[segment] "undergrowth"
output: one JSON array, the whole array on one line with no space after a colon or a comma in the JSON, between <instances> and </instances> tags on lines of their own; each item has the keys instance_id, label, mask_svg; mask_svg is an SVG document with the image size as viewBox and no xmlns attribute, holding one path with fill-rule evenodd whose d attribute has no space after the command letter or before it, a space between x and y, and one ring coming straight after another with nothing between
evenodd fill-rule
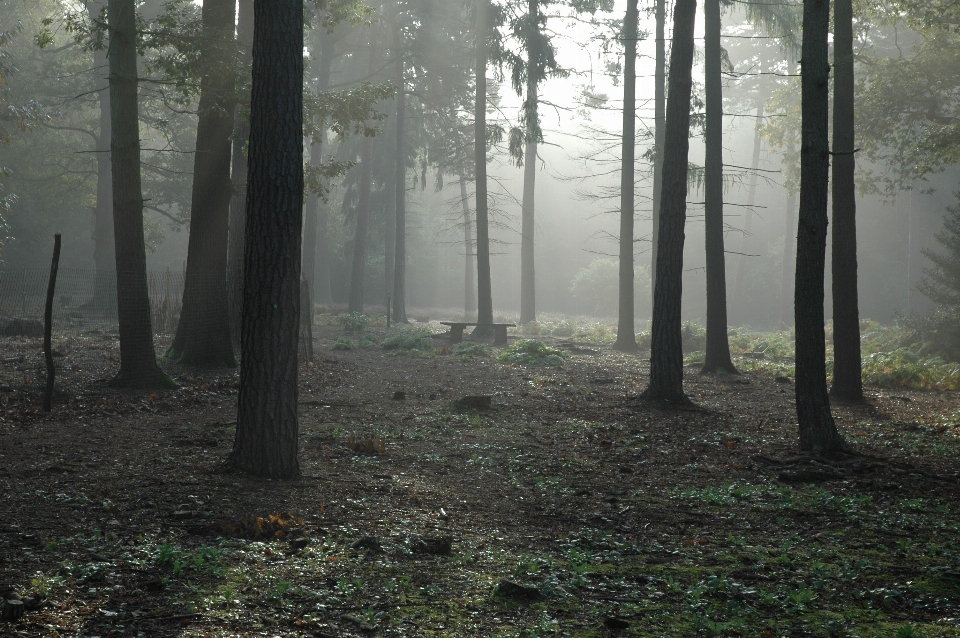
<instances>
[{"instance_id":1,"label":"undergrowth","mask_svg":"<svg viewBox=\"0 0 960 638\"><path fill-rule=\"evenodd\" d=\"M392 354L403 354L421 357L435 357L431 332L420 329L402 329L386 337L380 344L379 348Z\"/></svg>"},{"instance_id":2,"label":"undergrowth","mask_svg":"<svg viewBox=\"0 0 960 638\"><path fill-rule=\"evenodd\" d=\"M540 340L519 340L503 350L497 360L502 363L529 365L563 365L566 354L561 350L548 347Z\"/></svg>"}]
</instances>

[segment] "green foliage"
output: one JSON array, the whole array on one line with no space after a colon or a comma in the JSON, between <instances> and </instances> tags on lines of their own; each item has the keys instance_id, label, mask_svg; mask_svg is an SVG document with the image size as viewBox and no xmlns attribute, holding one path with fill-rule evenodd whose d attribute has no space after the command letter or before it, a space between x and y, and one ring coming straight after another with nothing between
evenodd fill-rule
<instances>
[{"instance_id":1,"label":"green foliage","mask_svg":"<svg viewBox=\"0 0 960 638\"><path fill-rule=\"evenodd\" d=\"M358 344L354 341L346 338L340 337L333 342L331 349L341 351L346 351L356 349L357 345Z\"/></svg>"},{"instance_id":2,"label":"green foliage","mask_svg":"<svg viewBox=\"0 0 960 638\"><path fill-rule=\"evenodd\" d=\"M473 342L462 342L454 345L453 349L453 353L458 356L461 361L471 361L477 358L489 358L492 354L492 350L489 345Z\"/></svg>"},{"instance_id":3,"label":"green foliage","mask_svg":"<svg viewBox=\"0 0 960 638\"><path fill-rule=\"evenodd\" d=\"M901 339L904 344L908 344L921 354L939 356L949 361L960 362L960 307L942 307L934 310L925 315L916 316L901 320L903 326Z\"/></svg>"},{"instance_id":4,"label":"green foliage","mask_svg":"<svg viewBox=\"0 0 960 638\"><path fill-rule=\"evenodd\" d=\"M359 332L365 330L370 322L370 318L365 314L357 312L346 312L338 315L338 319L341 329L351 332Z\"/></svg>"},{"instance_id":5,"label":"green foliage","mask_svg":"<svg viewBox=\"0 0 960 638\"><path fill-rule=\"evenodd\" d=\"M403 329L385 338L380 344L380 348L393 354L406 354L421 357L432 357L436 354L433 347L432 332L420 329Z\"/></svg>"},{"instance_id":6,"label":"green foliage","mask_svg":"<svg viewBox=\"0 0 960 638\"><path fill-rule=\"evenodd\" d=\"M900 348L891 352L877 352L863 357L863 382L870 384L891 387L901 387L921 389L960 390L960 365L947 363L939 357L925 357L905 348Z\"/></svg>"},{"instance_id":7,"label":"green foliage","mask_svg":"<svg viewBox=\"0 0 960 638\"><path fill-rule=\"evenodd\" d=\"M498 357L498 362L505 363L527 365L542 365L549 366L554 365L558 366L564 364L565 353L561 350L548 347L540 340L519 340L504 349Z\"/></svg>"}]
</instances>

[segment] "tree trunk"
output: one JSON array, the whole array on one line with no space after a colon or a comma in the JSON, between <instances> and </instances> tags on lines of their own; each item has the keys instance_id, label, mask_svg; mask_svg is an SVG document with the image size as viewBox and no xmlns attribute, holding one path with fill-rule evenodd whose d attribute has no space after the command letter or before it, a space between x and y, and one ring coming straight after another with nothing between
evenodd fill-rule
<instances>
[{"instance_id":1,"label":"tree trunk","mask_svg":"<svg viewBox=\"0 0 960 638\"><path fill-rule=\"evenodd\" d=\"M112 186L121 367L113 382L117 385L144 389L158 387L168 380L159 369L154 348L147 280L143 224L143 204L140 170L140 148L137 93L138 86L135 0L108 0L110 91Z\"/></svg>"},{"instance_id":2,"label":"tree trunk","mask_svg":"<svg viewBox=\"0 0 960 638\"><path fill-rule=\"evenodd\" d=\"M238 102L235 110L233 138L232 142L231 179L233 190L229 214L227 273L230 287L231 321L231 333L239 340L240 328L242 277L242 268L244 252L244 234L248 164L246 152L250 130L249 119L250 93L246 83L249 79L249 71L252 60L253 24L254 0L238 0L237 36L240 62L245 74L238 79Z\"/></svg>"},{"instance_id":3,"label":"tree trunk","mask_svg":"<svg viewBox=\"0 0 960 638\"><path fill-rule=\"evenodd\" d=\"M664 152L662 199L661 203L656 286L651 341L651 361L650 384L644 394L645 398L681 402L689 402L683 391L681 320L682 274L687 182L692 62L696 0L677 0L674 10L674 23L669 75Z\"/></svg>"},{"instance_id":4,"label":"tree trunk","mask_svg":"<svg viewBox=\"0 0 960 638\"><path fill-rule=\"evenodd\" d=\"M665 86L666 72L666 41L665 34L666 12L666 0L655 0L656 37L655 72L655 88L654 109L655 113L654 150L654 176L651 215L652 223L651 246L651 302L655 292L659 229L659 215L662 193L663 152L665 128L666 96Z\"/></svg>"},{"instance_id":5,"label":"tree trunk","mask_svg":"<svg viewBox=\"0 0 960 638\"><path fill-rule=\"evenodd\" d=\"M780 304L779 323L782 329L787 329L793 325L793 289L792 284L794 276L795 245L797 228L796 221L796 200L795 193L789 192L785 212L785 227L783 245L783 254L781 288L780 292L781 298ZM787 145L787 155L792 157L795 151L794 143L791 137ZM791 60L788 64L788 75L793 76L796 72L795 63Z\"/></svg>"},{"instance_id":6,"label":"tree trunk","mask_svg":"<svg viewBox=\"0 0 960 638\"><path fill-rule=\"evenodd\" d=\"M486 83L487 47L489 0L477 0L475 39L476 62L475 67L475 145L476 205L475 210L477 243L476 247L478 279L478 323L489 324L493 322L493 312L490 262L487 181L486 152ZM479 334L483 335L490 331L480 329Z\"/></svg>"},{"instance_id":7,"label":"tree trunk","mask_svg":"<svg viewBox=\"0 0 960 638\"><path fill-rule=\"evenodd\" d=\"M759 124L764 116L765 96L761 95L757 99L756 114L758 126L755 130L747 204L745 211L738 257L736 274L731 303L737 322L742 324L746 322L747 316L743 309L744 305L743 294L748 245L749 239L752 233L753 217L753 207L755 203L758 179L758 172L762 139L760 133Z\"/></svg>"},{"instance_id":8,"label":"tree trunk","mask_svg":"<svg viewBox=\"0 0 960 638\"><path fill-rule=\"evenodd\" d=\"M834 378L830 396L843 400L858 402L863 401L863 393L858 302L856 217L854 137L854 75L852 13L852 0L836 0L834 7L834 59L833 162L832 201L834 226L832 236L832 287L834 330Z\"/></svg>"},{"instance_id":9,"label":"tree trunk","mask_svg":"<svg viewBox=\"0 0 960 638\"><path fill-rule=\"evenodd\" d=\"M365 136L362 141L360 165L359 197L356 212L356 223L353 248L348 310L352 312L362 313L364 308L364 288L366 268L372 182L373 144L372 138Z\"/></svg>"},{"instance_id":10,"label":"tree trunk","mask_svg":"<svg viewBox=\"0 0 960 638\"><path fill-rule=\"evenodd\" d=\"M308 192L304 213L302 275L309 282L310 294L311 299L318 299L317 293L319 288L316 274L317 268L318 236L319 218L325 211L321 212L322 204L319 197L316 193ZM328 90L332 59L333 47L327 43L331 41L330 33L323 32L320 36L321 40L321 48L318 72L317 89L318 93L323 94ZM310 145L310 163L314 166L320 166L323 162L323 146L325 130L316 141ZM326 288L329 295L329 279Z\"/></svg>"},{"instance_id":11,"label":"tree trunk","mask_svg":"<svg viewBox=\"0 0 960 638\"><path fill-rule=\"evenodd\" d=\"M231 174L231 138L234 128L234 82L230 69L234 50L235 0L204 0L202 8L203 38L201 45L201 87L191 207L190 231L182 308L175 337L165 356L184 364L213 367L236 366L232 345L226 283L228 250L229 207L232 195Z\"/></svg>"},{"instance_id":12,"label":"tree trunk","mask_svg":"<svg viewBox=\"0 0 960 638\"><path fill-rule=\"evenodd\" d=\"M111 146L111 123L108 58L106 51L94 51L94 84L98 95L99 115L99 129L96 142L97 180L96 202L94 212L93 227L95 276L93 297L86 305L93 312L115 317L117 308L115 238L113 224L112 179L110 150ZM100 3L85 3L90 18L99 18Z\"/></svg>"},{"instance_id":13,"label":"tree trunk","mask_svg":"<svg viewBox=\"0 0 960 638\"><path fill-rule=\"evenodd\" d=\"M465 257L464 306L464 321L472 321L475 317L477 310L477 301L475 285L475 254L473 242L471 222L466 184L466 179L460 174L459 180L461 203L463 214Z\"/></svg>"},{"instance_id":14,"label":"tree trunk","mask_svg":"<svg viewBox=\"0 0 960 638\"><path fill-rule=\"evenodd\" d=\"M301 235L303 199L303 138L302 115L303 52L303 0L257 0L255 7L255 33L253 49L253 77L250 118L249 163L245 236L244 283L240 382L236 436L229 463L238 470L272 478L289 478L299 475L298 453L298 349L300 298Z\"/></svg>"},{"instance_id":15,"label":"tree trunk","mask_svg":"<svg viewBox=\"0 0 960 638\"><path fill-rule=\"evenodd\" d=\"M907 317L911 317L920 312L919 295L917 288L922 270L920 264L921 255L919 197L918 189L920 185L914 182L909 193L907 229L907 251L906 272L907 294L906 302Z\"/></svg>"},{"instance_id":16,"label":"tree trunk","mask_svg":"<svg viewBox=\"0 0 960 638\"><path fill-rule=\"evenodd\" d=\"M701 372L708 373L717 372L738 373L731 360L727 332L727 315L723 215L722 81L720 36L721 32L720 0L705 0L704 10L705 20L705 91L706 95L705 168L705 232L707 315L705 361Z\"/></svg>"},{"instance_id":17,"label":"tree trunk","mask_svg":"<svg viewBox=\"0 0 960 638\"><path fill-rule=\"evenodd\" d=\"M526 120L524 164L524 174L522 202L521 240L520 325L536 320L535 253L535 201L536 167L539 127L538 98L538 76L533 70L536 63L536 53L531 45L528 45L527 58L527 77ZM539 23L539 0L528 0L528 11L529 29L534 29Z\"/></svg>"},{"instance_id":18,"label":"tree trunk","mask_svg":"<svg viewBox=\"0 0 960 638\"><path fill-rule=\"evenodd\" d=\"M405 207L406 195L406 155L404 146L406 105L405 94L405 61L401 46L401 35L399 25L394 26L394 46L397 56L395 73L397 86L396 109L395 181L395 219L393 283L392 305L393 319L396 323L407 323L405 300L405 249L406 211Z\"/></svg>"},{"instance_id":19,"label":"tree trunk","mask_svg":"<svg viewBox=\"0 0 960 638\"><path fill-rule=\"evenodd\" d=\"M636 60L638 17L638 0L628 0L623 29L624 47L624 89L622 120L622 158L620 192L620 222L619 255L618 328L614 349L634 353L637 349L634 320L634 180L635 162Z\"/></svg>"},{"instance_id":20,"label":"tree trunk","mask_svg":"<svg viewBox=\"0 0 960 638\"><path fill-rule=\"evenodd\" d=\"M827 39L830 13L829 0L805 0L803 11L801 177L795 286L796 370L795 392L799 426L799 444L801 451L819 454L833 454L845 449L846 445L838 433L831 414L826 383L824 317L824 282L829 171L828 110L829 67Z\"/></svg>"}]
</instances>

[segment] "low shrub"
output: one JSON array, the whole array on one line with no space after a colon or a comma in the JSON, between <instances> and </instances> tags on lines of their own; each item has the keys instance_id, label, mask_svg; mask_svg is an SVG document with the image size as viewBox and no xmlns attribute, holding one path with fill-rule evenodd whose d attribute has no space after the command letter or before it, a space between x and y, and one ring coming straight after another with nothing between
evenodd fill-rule
<instances>
[{"instance_id":1,"label":"low shrub","mask_svg":"<svg viewBox=\"0 0 960 638\"><path fill-rule=\"evenodd\" d=\"M863 357L862 376L864 383L889 387L901 387L919 389L960 390L960 365L945 362L941 357L926 357L905 348L900 348L891 352L876 352Z\"/></svg>"},{"instance_id":2,"label":"low shrub","mask_svg":"<svg viewBox=\"0 0 960 638\"><path fill-rule=\"evenodd\" d=\"M487 358L492 356L492 349L488 345L479 343L469 342L461 342L453 346L452 352L462 361L471 361L477 358Z\"/></svg>"},{"instance_id":3,"label":"low shrub","mask_svg":"<svg viewBox=\"0 0 960 638\"><path fill-rule=\"evenodd\" d=\"M498 357L498 362L503 363L530 365L563 365L565 354L562 350L548 347L540 340L519 340L504 349Z\"/></svg>"},{"instance_id":4,"label":"low shrub","mask_svg":"<svg viewBox=\"0 0 960 638\"><path fill-rule=\"evenodd\" d=\"M405 329L397 332L385 338L380 344L380 349L396 354L408 354L414 356L431 357L435 355L430 331Z\"/></svg>"},{"instance_id":5,"label":"low shrub","mask_svg":"<svg viewBox=\"0 0 960 638\"><path fill-rule=\"evenodd\" d=\"M357 343L352 340L340 337L336 339L331 346L333 350L338 350L343 351L356 349Z\"/></svg>"},{"instance_id":6,"label":"low shrub","mask_svg":"<svg viewBox=\"0 0 960 638\"><path fill-rule=\"evenodd\" d=\"M370 322L370 318L365 314L357 312L346 312L338 315L338 320L341 328L346 331L353 332L360 332L367 328Z\"/></svg>"}]
</instances>

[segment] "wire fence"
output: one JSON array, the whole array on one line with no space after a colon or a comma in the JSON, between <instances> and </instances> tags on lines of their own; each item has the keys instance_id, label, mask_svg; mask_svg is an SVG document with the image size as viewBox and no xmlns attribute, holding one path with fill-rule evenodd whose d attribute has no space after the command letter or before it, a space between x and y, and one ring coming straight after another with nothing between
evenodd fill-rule
<instances>
[{"instance_id":1,"label":"wire fence","mask_svg":"<svg viewBox=\"0 0 960 638\"><path fill-rule=\"evenodd\" d=\"M116 284L116 273L100 271L60 269L57 278L52 320L54 330L87 329L94 327L104 330L116 329L118 325ZM40 336L49 275L48 269L31 269L7 269L0 272L0 335L13 336ZM155 334L168 334L174 331L179 319L184 287L184 273L167 270L148 272L148 290L151 314L151 326Z\"/></svg>"}]
</instances>

